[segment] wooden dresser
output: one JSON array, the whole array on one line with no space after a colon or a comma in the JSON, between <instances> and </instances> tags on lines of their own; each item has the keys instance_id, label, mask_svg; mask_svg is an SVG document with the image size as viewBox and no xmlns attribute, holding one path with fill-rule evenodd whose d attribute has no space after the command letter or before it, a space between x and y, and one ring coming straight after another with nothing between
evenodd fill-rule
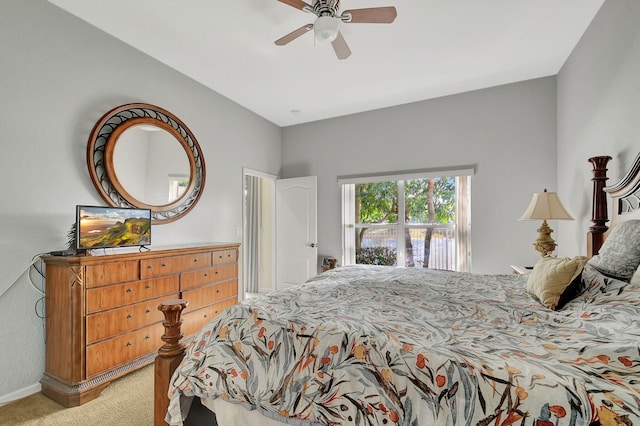
<instances>
[{"instance_id":1,"label":"wooden dresser","mask_svg":"<svg viewBox=\"0 0 640 426\"><path fill-rule=\"evenodd\" d=\"M94 256L45 257L46 269L46 345L45 372L41 381L43 394L66 407L80 405L97 397L112 380L152 362L161 344L163 314L158 309L159 302L170 299L182 298L190 302L184 313L182 330L186 336L196 333L203 325L238 300L238 243L196 245L195 246L121 254Z\"/></svg>"}]
</instances>

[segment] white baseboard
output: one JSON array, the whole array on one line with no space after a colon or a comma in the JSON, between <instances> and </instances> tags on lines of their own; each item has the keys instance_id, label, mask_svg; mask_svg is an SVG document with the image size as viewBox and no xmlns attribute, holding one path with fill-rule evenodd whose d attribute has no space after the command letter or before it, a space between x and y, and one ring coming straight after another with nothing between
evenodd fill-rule
<instances>
[{"instance_id":1,"label":"white baseboard","mask_svg":"<svg viewBox=\"0 0 640 426\"><path fill-rule=\"evenodd\" d=\"M20 399L39 392L41 391L41 386L40 382L35 384L31 385L6 395L0 396L0 407Z\"/></svg>"}]
</instances>

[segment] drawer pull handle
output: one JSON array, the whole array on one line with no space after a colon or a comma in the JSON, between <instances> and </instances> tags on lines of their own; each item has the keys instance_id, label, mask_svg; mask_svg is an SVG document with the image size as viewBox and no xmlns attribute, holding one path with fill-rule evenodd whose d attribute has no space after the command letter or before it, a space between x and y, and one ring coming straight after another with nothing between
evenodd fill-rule
<instances>
[{"instance_id":1,"label":"drawer pull handle","mask_svg":"<svg viewBox=\"0 0 640 426\"><path fill-rule=\"evenodd\" d=\"M208 273L204 273L204 277L208 277Z\"/></svg>"},{"instance_id":2,"label":"drawer pull handle","mask_svg":"<svg viewBox=\"0 0 640 426\"><path fill-rule=\"evenodd\" d=\"M146 309L145 312L147 314L148 314L152 311L150 309Z\"/></svg>"},{"instance_id":3,"label":"drawer pull handle","mask_svg":"<svg viewBox=\"0 0 640 426\"><path fill-rule=\"evenodd\" d=\"M198 261L197 257L196 259L193 260L195 264L196 263L198 262Z\"/></svg>"},{"instance_id":4,"label":"drawer pull handle","mask_svg":"<svg viewBox=\"0 0 640 426\"><path fill-rule=\"evenodd\" d=\"M152 265L147 265L147 269L152 269Z\"/></svg>"},{"instance_id":5,"label":"drawer pull handle","mask_svg":"<svg viewBox=\"0 0 640 426\"><path fill-rule=\"evenodd\" d=\"M214 313L217 315L219 312L216 310Z\"/></svg>"},{"instance_id":6,"label":"drawer pull handle","mask_svg":"<svg viewBox=\"0 0 640 426\"><path fill-rule=\"evenodd\" d=\"M133 315L132 314L128 314L127 317L127 319L129 319L133 318Z\"/></svg>"},{"instance_id":7,"label":"drawer pull handle","mask_svg":"<svg viewBox=\"0 0 640 426\"><path fill-rule=\"evenodd\" d=\"M128 288L127 291L127 293L132 293L133 291L133 289L132 288Z\"/></svg>"},{"instance_id":8,"label":"drawer pull handle","mask_svg":"<svg viewBox=\"0 0 640 426\"><path fill-rule=\"evenodd\" d=\"M162 263L161 266L162 267L166 267L166 263Z\"/></svg>"},{"instance_id":9,"label":"drawer pull handle","mask_svg":"<svg viewBox=\"0 0 640 426\"><path fill-rule=\"evenodd\" d=\"M204 318L207 318L209 316L206 314L204 314Z\"/></svg>"},{"instance_id":10,"label":"drawer pull handle","mask_svg":"<svg viewBox=\"0 0 640 426\"><path fill-rule=\"evenodd\" d=\"M216 289L216 293L220 293L220 290L218 289Z\"/></svg>"},{"instance_id":11,"label":"drawer pull handle","mask_svg":"<svg viewBox=\"0 0 640 426\"><path fill-rule=\"evenodd\" d=\"M127 345L125 346L131 346L134 344L131 342L127 342Z\"/></svg>"},{"instance_id":12,"label":"drawer pull handle","mask_svg":"<svg viewBox=\"0 0 640 426\"><path fill-rule=\"evenodd\" d=\"M151 336L147 335L145 336L145 340L147 340L151 338L149 337Z\"/></svg>"},{"instance_id":13,"label":"drawer pull handle","mask_svg":"<svg viewBox=\"0 0 640 426\"><path fill-rule=\"evenodd\" d=\"M217 276L219 272L217 271L215 271L215 273Z\"/></svg>"},{"instance_id":14,"label":"drawer pull handle","mask_svg":"<svg viewBox=\"0 0 640 426\"><path fill-rule=\"evenodd\" d=\"M146 289L150 289L151 287L150 283L149 285L148 283L145 287Z\"/></svg>"}]
</instances>

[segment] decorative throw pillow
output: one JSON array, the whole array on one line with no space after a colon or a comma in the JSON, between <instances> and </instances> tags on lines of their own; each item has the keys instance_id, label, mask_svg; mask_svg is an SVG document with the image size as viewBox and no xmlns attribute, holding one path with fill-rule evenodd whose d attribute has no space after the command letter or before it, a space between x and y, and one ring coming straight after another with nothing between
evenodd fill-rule
<instances>
[{"instance_id":1,"label":"decorative throw pillow","mask_svg":"<svg viewBox=\"0 0 640 426\"><path fill-rule=\"evenodd\" d=\"M580 274L587 261L587 257L579 256L572 258L546 256L536 263L527 281L527 291L534 296L546 307L553 310L558 309L561 296L565 291ZM576 290L574 297L578 295L580 290ZM570 296L567 293L563 302Z\"/></svg>"},{"instance_id":2,"label":"decorative throw pillow","mask_svg":"<svg viewBox=\"0 0 640 426\"><path fill-rule=\"evenodd\" d=\"M560 296L555 310L560 310L569 302L582 294L585 288L582 278L582 271L584 270L583 267L581 271L564 290Z\"/></svg>"},{"instance_id":3,"label":"decorative throw pillow","mask_svg":"<svg viewBox=\"0 0 640 426\"><path fill-rule=\"evenodd\" d=\"M599 254L592 257L588 263L604 274L627 282L631 279L640 264L640 220L629 220L621 223L614 227L609 235L600 249Z\"/></svg>"}]
</instances>

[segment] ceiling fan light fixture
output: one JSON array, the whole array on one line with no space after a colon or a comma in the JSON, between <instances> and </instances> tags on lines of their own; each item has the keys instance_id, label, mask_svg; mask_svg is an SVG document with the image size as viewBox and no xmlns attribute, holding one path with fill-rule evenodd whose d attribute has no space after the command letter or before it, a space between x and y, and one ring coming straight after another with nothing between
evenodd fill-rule
<instances>
[{"instance_id":1,"label":"ceiling fan light fixture","mask_svg":"<svg viewBox=\"0 0 640 426\"><path fill-rule=\"evenodd\" d=\"M339 20L333 17L329 16L321 16L316 19L314 26L314 36L317 42L331 42L335 40L337 36L339 29Z\"/></svg>"}]
</instances>

